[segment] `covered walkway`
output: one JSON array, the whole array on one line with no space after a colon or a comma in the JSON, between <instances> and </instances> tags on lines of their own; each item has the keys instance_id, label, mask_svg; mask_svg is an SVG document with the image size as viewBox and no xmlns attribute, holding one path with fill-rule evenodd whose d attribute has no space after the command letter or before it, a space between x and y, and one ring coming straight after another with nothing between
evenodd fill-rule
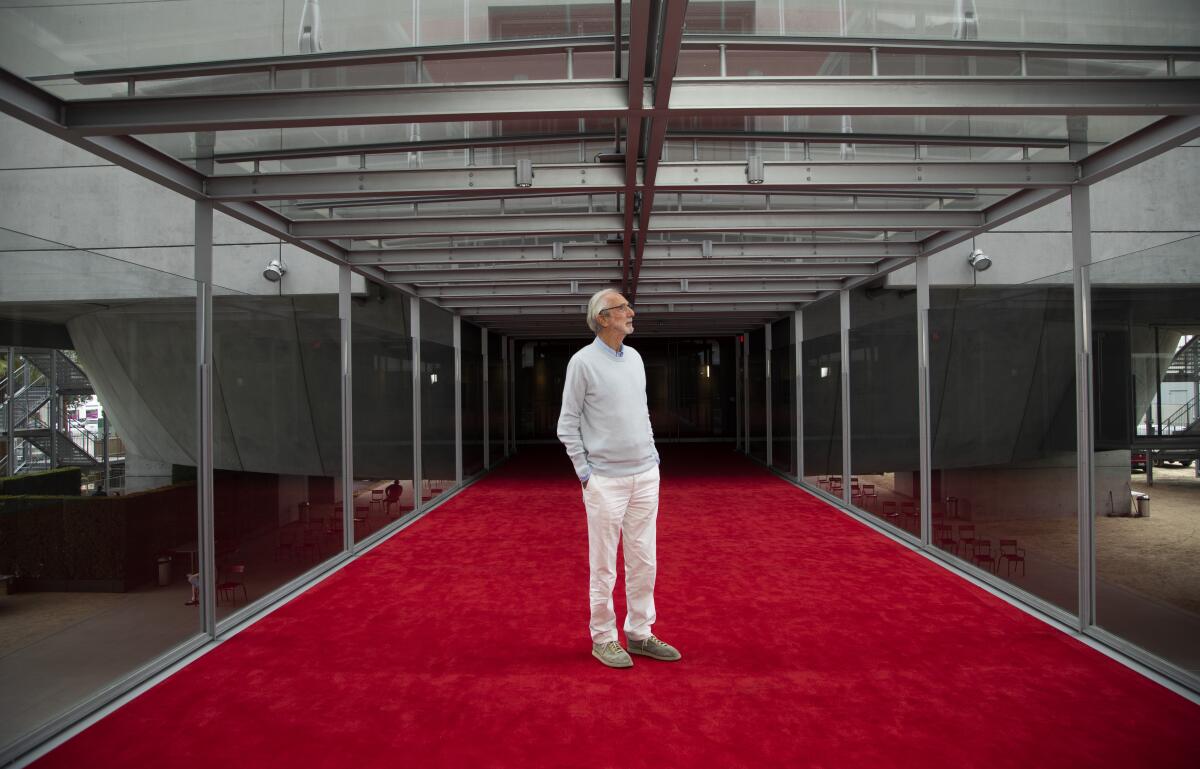
<instances>
[{"instance_id":1,"label":"covered walkway","mask_svg":"<svg viewBox=\"0 0 1200 769\"><path fill-rule=\"evenodd\" d=\"M527 448L499 470L35 763L35 767L224 766L287 767L618 767L985 766L1193 767L1200 756L1200 708L830 507L723 446L664 446L664 478L659 533L658 633L684 651L679 665L638 659L632 671L609 670L590 659L586 626L586 531L577 486L557 448Z\"/></svg>"}]
</instances>

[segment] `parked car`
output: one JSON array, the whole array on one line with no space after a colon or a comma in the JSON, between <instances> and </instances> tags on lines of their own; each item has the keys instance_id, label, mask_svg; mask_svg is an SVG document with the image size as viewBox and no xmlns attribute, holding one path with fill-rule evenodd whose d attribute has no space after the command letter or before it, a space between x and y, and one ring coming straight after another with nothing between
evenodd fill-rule
<instances>
[{"instance_id":1,"label":"parked car","mask_svg":"<svg viewBox=\"0 0 1200 769\"><path fill-rule=\"evenodd\" d=\"M1168 463L1178 465L1185 468L1190 466L1196 457L1197 452L1194 450L1167 449L1165 450L1153 450L1151 455L1155 466L1160 467Z\"/></svg>"},{"instance_id":2,"label":"parked car","mask_svg":"<svg viewBox=\"0 0 1200 769\"><path fill-rule=\"evenodd\" d=\"M1131 472L1147 472L1147 454L1143 451L1131 451Z\"/></svg>"}]
</instances>

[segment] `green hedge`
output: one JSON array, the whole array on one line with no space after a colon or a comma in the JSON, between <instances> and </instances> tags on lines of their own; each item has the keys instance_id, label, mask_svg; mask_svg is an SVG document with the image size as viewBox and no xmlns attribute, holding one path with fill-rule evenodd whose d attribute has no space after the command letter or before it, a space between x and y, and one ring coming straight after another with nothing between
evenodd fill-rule
<instances>
[{"instance_id":1,"label":"green hedge","mask_svg":"<svg viewBox=\"0 0 1200 769\"><path fill-rule=\"evenodd\" d=\"M122 592L155 579L157 555L196 538L196 494L194 484L185 484L121 496L104 497L38 496L31 495L0 497L0 573L17 575L17 590L88 591Z\"/></svg>"},{"instance_id":2,"label":"green hedge","mask_svg":"<svg viewBox=\"0 0 1200 769\"><path fill-rule=\"evenodd\" d=\"M3 477L0 479L0 496L33 495L66 496L79 496L82 482L82 472L80 468L61 468L42 472Z\"/></svg>"}]
</instances>

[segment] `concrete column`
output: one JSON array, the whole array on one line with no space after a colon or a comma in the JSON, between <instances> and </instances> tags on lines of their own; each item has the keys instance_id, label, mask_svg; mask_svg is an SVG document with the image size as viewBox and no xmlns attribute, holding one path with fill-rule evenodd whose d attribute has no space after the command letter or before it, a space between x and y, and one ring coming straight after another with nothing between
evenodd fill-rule
<instances>
[{"instance_id":1,"label":"concrete column","mask_svg":"<svg viewBox=\"0 0 1200 769\"><path fill-rule=\"evenodd\" d=\"M851 502L852 488L851 478L852 472L850 393L850 360L849 337L850 315L850 291L842 288L839 292L840 310L840 327L842 426L842 454L843 500L848 506Z\"/></svg>"},{"instance_id":2,"label":"concrete column","mask_svg":"<svg viewBox=\"0 0 1200 769\"><path fill-rule=\"evenodd\" d=\"M412 336L412 368L413 478L414 513L424 507L422 488L422 422L421 417L423 372L421 364L420 341L420 298L412 297L410 303L410 324Z\"/></svg>"},{"instance_id":3,"label":"concrete column","mask_svg":"<svg viewBox=\"0 0 1200 769\"><path fill-rule=\"evenodd\" d=\"M338 312L340 336L341 385L342 457L341 469L342 475L343 532L343 548L351 552L354 547L354 463L352 383L352 333L351 270L348 264L341 264L339 268Z\"/></svg>"},{"instance_id":4,"label":"concrete column","mask_svg":"<svg viewBox=\"0 0 1200 769\"><path fill-rule=\"evenodd\" d=\"M929 318L930 300L928 266L927 258L917 258L915 266L917 287L917 329L919 446L920 470L920 533L922 544L928 546L931 542L932 513L931 482L932 465L931 458L930 400L929 373Z\"/></svg>"}]
</instances>

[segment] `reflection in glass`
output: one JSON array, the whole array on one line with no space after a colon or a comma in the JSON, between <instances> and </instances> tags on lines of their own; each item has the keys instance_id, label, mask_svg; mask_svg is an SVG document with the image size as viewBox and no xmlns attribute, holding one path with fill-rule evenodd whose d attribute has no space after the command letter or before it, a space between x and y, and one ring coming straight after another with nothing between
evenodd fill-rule
<instances>
[{"instance_id":1,"label":"reflection in glass","mask_svg":"<svg viewBox=\"0 0 1200 769\"><path fill-rule=\"evenodd\" d=\"M1200 544L1194 534L1200 507L1200 400L1200 238L1193 237L1093 264L1090 273L1093 298L1096 546L1096 624L1195 675L1200 675ZM1172 285L1160 284L1162 274L1175 276Z\"/></svg>"},{"instance_id":2,"label":"reflection in glass","mask_svg":"<svg viewBox=\"0 0 1200 769\"><path fill-rule=\"evenodd\" d=\"M421 302L420 347L421 369L421 458L422 478L421 498L426 501L434 499L452 487L456 480L455 423L455 375L453 337L453 314L426 302Z\"/></svg>"},{"instance_id":3,"label":"reflection in glass","mask_svg":"<svg viewBox=\"0 0 1200 769\"><path fill-rule=\"evenodd\" d=\"M770 366L772 429L772 463L776 469L792 475L796 474L796 462L794 454L795 423L794 412L795 362L795 346L792 339L793 320L791 314L771 324L771 362Z\"/></svg>"},{"instance_id":4,"label":"reflection in glass","mask_svg":"<svg viewBox=\"0 0 1200 769\"><path fill-rule=\"evenodd\" d=\"M803 398L804 480L840 498L842 494L842 448L840 320L838 298L834 296L806 307L803 312Z\"/></svg>"},{"instance_id":5,"label":"reflection in glass","mask_svg":"<svg viewBox=\"0 0 1200 769\"><path fill-rule=\"evenodd\" d=\"M401 291L371 285L370 297L377 292L382 301L355 301L351 303L351 317L353 404L354 489L355 509L354 516L355 540L359 541L414 510L413 477L412 354L410 298Z\"/></svg>"},{"instance_id":6,"label":"reflection in glass","mask_svg":"<svg viewBox=\"0 0 1200 769\"><path fill-rule=\"evenodd\" d=\"M195 284L187 278L25 236L6 238L30 251L8 250L0 267L0 325L10 334L0 349L0 589L0 693L0 750L200 633L202 620L187 576L197 571Z\"/></svg>"},{"instance_id":7,"label":"reflection in glass","mask_svg":"<svg viewBox=\"0 0 1200 769\"><path fill-rule=\"evenodd\" d=\"M920 535L920 463L919 444L916 294L910 290L856 289L850 294L850 398L852 471L851 501L857 507L916 536Z\"/></svg>"},{"instance_id":8,"label":"reflection in glass","mask_svg":"<svg viewBox=\"0 0 1200 769\"><path fill-rule=\"evenodd\" d=\"M932 290L929 328L932 459L933 544L967 563L994 574L1072 613L1076 612L1078 565L1074 334L1074 309L1069 284L1007 288L941 289ZM1010 556L1024 555L1021 570Z\"/></svg>"},{"instance_id":9,"label":"reflection in glass","mask_svg":"<svg viewBox=\"0 0 1200 769\"><path fill-rule=\"evenodd\" d=\"M484 455L483 440L483 400L484 396L482 339L480 328L469 323L461 322L461 369L462 439L463 477L467 478L483 470Z\"/></svg>"},{"instance_id":10,"label":"reflection in glass","mask_svg":"<svg viewBox=\"0 0 1200 769\"><path fill-rule=\"evenodd\" d=\"M493 466L505 457L504 435L505 417L508 410L505 403L506 393L505 380L506 374L503 337L499 334L489 331L487 335L487 362L488 378L487 382L488 398L487 412L488 426L488 466Z\"/></svg>"},{"instance_id":11,"label":"reflection in glass","mask_svg":"<svg viewBox=\"0 0 1200 769\"><path fill-rule=\"evenodd\" d=\"M341 498L341 385L340 337L336 295L304 296L221 296L213 300L214 513L218 619L238 610L343 549Z\"/></svg>"},{"instance_id":12,"label":"reflection in glass","mask_svg":"<svg viewBox=\"0 0 1200 769\"><path fill-rule=\"evenodd\" d=\"M765 328L759 327L750 331L747 335L749 343L748 360L748 387L749 455L760 461L766 462L766 366L767 354L765 346Z\"/></svg>"}]
</instances>

